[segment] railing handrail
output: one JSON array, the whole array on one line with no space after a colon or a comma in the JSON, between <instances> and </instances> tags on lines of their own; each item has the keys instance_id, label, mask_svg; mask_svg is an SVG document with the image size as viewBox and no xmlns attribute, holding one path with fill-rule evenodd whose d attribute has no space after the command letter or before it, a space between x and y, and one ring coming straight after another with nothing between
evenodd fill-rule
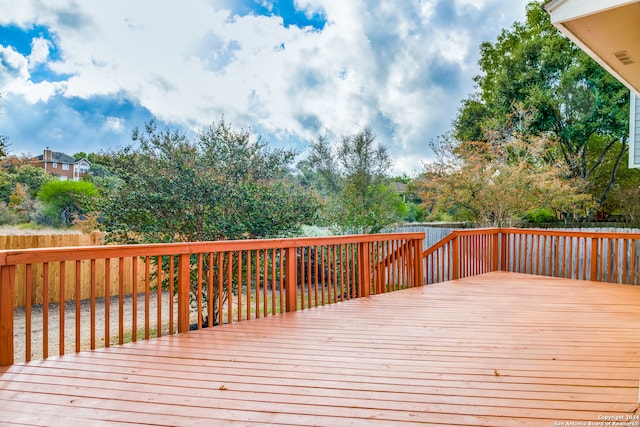
<instances>
[{"instance_id":1,"label":"railing handrail","mask_svg":"<svg viewBox=\"0 0 640 427\"><path fill-rule=\"evenodd\" d=\"M499 228L499 233L521 234L530 235L541 235L567 237L580 237L613 238L640 238L640 233L613 232L605 231L581 231L563 230L541 229L535 229L527 228L529 229L513 228Z\"/></svg>"},{"instance_id":2,"label":"railing handrail","mask_svg":"<svg viewBox=\"0 0 640 427\"><path fill-rule=\"evenodd\" d=\"M88 246L49 248L36 248L0 251L0 266L5 266L40 262L72 261L111 258L123 258L139 256L183 255L210 252L217 252L249 250L278 249L353 243L366 243L380 241L403 239L424 239L425 232L411 232L407 233L389 233L369 235L352 235L292 238L237 240L230 240L203 242L169 243L118 245Z\"/></svg>"}]
</instances>

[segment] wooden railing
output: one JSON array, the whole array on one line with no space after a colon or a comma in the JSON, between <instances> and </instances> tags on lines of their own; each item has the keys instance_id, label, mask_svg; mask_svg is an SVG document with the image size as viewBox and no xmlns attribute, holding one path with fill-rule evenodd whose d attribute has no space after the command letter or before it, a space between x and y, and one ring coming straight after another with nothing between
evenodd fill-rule
<instances>
[{"instance_id":1,"label":"wooden railing","mask_svg":"<svg viewBox=\"0 0 640 427\"><path fill-rule=\"evenodd\" d=\"M264 240L37 249L0 251L0 365L9 365L15 362L15 339L24 340L21 360L29 361L32 357L32 341L40 343L42 357L149 338L319 306L390 291L421 285L423 276L421 259L423 232L380 235ZM17 293L24 294L24 336L14 337L14 304ZM36 288L45 302L52 293L68 303L50 307L48 303L37 305ZM36 326L31 315L36 309L42 313ZM83 291L84 287L89 289L88 298Z\"/></svg>"},{"instance_id":2,"label":"wooden railing","mask_svg":"<svg viewBox=\"0 0 640 427\"><path fill-rule=\"evenodd\" d=\"M423 252L423 260L424 282L429 284L452 280L499 270L555 277L638 285L640 284L640 233L607 233L528 229L497 229L456 230L436 244Z\"/></svg>"}]
</instances>

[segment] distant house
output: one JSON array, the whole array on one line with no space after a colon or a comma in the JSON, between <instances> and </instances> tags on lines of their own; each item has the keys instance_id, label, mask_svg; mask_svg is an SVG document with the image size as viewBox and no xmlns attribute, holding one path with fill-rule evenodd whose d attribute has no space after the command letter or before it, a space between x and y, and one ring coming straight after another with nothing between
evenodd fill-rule
<instances>
[{"instance_id":1,"label":"distant house","mask_svg":"<svg viewBox=\"0 0 640 427\"><path fill-rule=\"evenodd\" d=\"M53 152L48 148L44 150L42 155L33 158L34 162L48 173L58 177L62 180L78 180L84 176L89 172L91 164L86 158L78 158L78 159L61 152Z\"/></svg>"}]
</instances>

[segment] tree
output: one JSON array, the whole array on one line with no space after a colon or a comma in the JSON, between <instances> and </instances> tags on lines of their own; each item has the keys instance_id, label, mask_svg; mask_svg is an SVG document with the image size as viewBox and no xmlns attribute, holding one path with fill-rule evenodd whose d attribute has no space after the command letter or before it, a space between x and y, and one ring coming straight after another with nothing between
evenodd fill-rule
<instances>
[{"instance_id":1,"label":"tree","mask_svg":"<svg viewBox=\"0 0 640 427\"><path fill-rule=\"evenodd\" d=\"M8 137L3 135L0 135L0 158L3 157L5 157L8 153L7 154L8 144Z\"/></svg>"},{"instance_id":2,"label":"tree","mask_svg":"<svg viewBox=\"0 0 640 427\"><path fill-rule=\"evenodd\" d=\"M540 136L551 133L559 143L553 147L555 151L547 153L550 161L560 160L566 165L571 177L582 181L584 190L594 195L600 206L605 204L616 179L620 164L628 149L629 91L575 45L552 26L548 15L542 8L540 2L532 1L527 7L526 23L515 23L510 30L503 30L495 43L484 42L481 46L481 75L474 77L479 91L463 103L454 124L453 136L460 141L486 141L485 130L517 126L521 118L511 113L515 105L521 105L526 111L535 111L535 119L529 124L528 131Z\"/></svg>"},{"instance_id":3,"label":"tree","mask_svg":"<svg viewBox=\"0 0 640 427\"><path fill-rule=\"evenodd\" d=\"M41 168L32 165L27 161L16 158L6 158L9 162L9 166L0 170L0 201L4 213L0 219L0 223L22 223L31 222L37 219L40 208L37 198L37 194L42 186L52 178Z\"/></svg>"},{"instance_id":4,"label":"tree","mask_svg":"<svg viewBox=\"0 0 640 427\"><path fill-rule=\"evenodd\" d=\"M104 228L117 240L153 242L200 241L252 238L265 238L295 235L302 224L313 222L317 205L314 199L288 181L289 167L296 155L293 151L271 150L259 139L252 139L247 131L234 131L223 121L200 132L193 142L180 132L168 130L159 131L154 122L148 123L144 131L134 131L133 140L139 144L106 154L100 160L122 183L108 196L103 211Z\"/></svg>"},{"instance_id":5,"label":"tree","mask_svg":"<svg viewBox=\"0 0 640 427\"><path fill-rule=\"evenodd\" d=\"M326 200L324 219L339 232L376 233L399 219L403 203L398 195L389 185L388 171L391 165L390 157L385 146L376 143L376 138L369 127L359 132L343 137L335 149L331 147L326 139L321 137L312 145L309 156L299 167L306 178L315 177L315 188Z\"/></svg>"},{"instance_id":6,"label":"tree","mask_svg":"<svg viewBox=\"0 0 640 427\"><path fill-rule=\"evenodd\" d=\"M0 158L7 156L8 152L7 153L8 147L8 137L4 135L0 135ZM0 98L2 97L2 93L0 93Z\"/></svg>"},{"instance_id":7,"label":"tree","mask_svg":"<svg viewBox=\"0 0 640 427\"><path fill-rule=\"evenodd\" d=\"M443 138L432 146L438 156L435 162L425 165L425 173L418 184L427 210L431 212L432 219L443 212L458 220L465 220L488 226L501 226L510 225L524 218L527 213L540 208L548 208L557 215L585 215L593 205L590 197L581 191L579 180L567 179L567 166L560 163L550 163L543 157L558 142L550 137L535 136L525 133L494 132L484 136L485 141L460 143L453 138Z\"/></svg>"},{"instance_id":8,"label":"tree","mask_svg":"<svg viewBox=\"0 0 640 427\"><path fill-rule=\"evenodd\" d=\"M154 122L148 123L143 131L134 130L133 139L137 144L103 155L98 161L120 180L120 184L109 194L103 207L103 228L109 232L110 239L125 243L138 242L212 241L216 240L283 237L299 234L301 225L314 222L318 201L291 182L289 169L296 153L289 150L271 150L259 139L251 138L248 131L231 129L223 120L199 132L194 141L190 141L184 134L169 129L159 130ZM214 316L210 324L216 323L219 300L226 301L228 293L237 290L238 283L229 282L225 275L221 296L217 286L213 286ZM212 266L207 258L203 268L217 271L219 254L215 254ZM210 278L205 276L205 283L202 287L203 301L209 301L207 284ZM191 289L192 302L197 296L197 284L194 280ZM229 261L237 268L239 253L234 253ZM197 268L197 260L193 259L192 272ZM205 318L208 310L205 304L202 311ZM164 268L169 268L169 262L165 259ZM244 269L252 267L243 262Z\"/></svg>"},{"instance_id":9,"label":"tree","mask_svg":"<svg viewBox=\"0 0 640 427\"><path fill-rule=\"evenodd\" d=\"M71 226L74 215L81 216L93 210L96 202L99 196L99 192L92 183L85 181L71 181L51 180L42 186L37 196L44 205L45 211L44 213L50 224L54 226Z\"/></svg>"}]
</instances>

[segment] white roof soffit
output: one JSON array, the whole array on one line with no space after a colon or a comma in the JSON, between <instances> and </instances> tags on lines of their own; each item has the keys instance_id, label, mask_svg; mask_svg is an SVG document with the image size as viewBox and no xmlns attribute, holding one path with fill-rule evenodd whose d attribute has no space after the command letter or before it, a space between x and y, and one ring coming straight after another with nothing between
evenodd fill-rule
<instances>
[{"instance_id":1,"label":"white roof soffit","mask_svg":"<svg viewBox=\"0 0 640 427\"><path fill-rule=\"evenodd\" d=\"M619 80L640 95L640 0L550 0L544 6L545 10L550 14L552 23L563 33Z\"/></svg>"}]
</instances>

